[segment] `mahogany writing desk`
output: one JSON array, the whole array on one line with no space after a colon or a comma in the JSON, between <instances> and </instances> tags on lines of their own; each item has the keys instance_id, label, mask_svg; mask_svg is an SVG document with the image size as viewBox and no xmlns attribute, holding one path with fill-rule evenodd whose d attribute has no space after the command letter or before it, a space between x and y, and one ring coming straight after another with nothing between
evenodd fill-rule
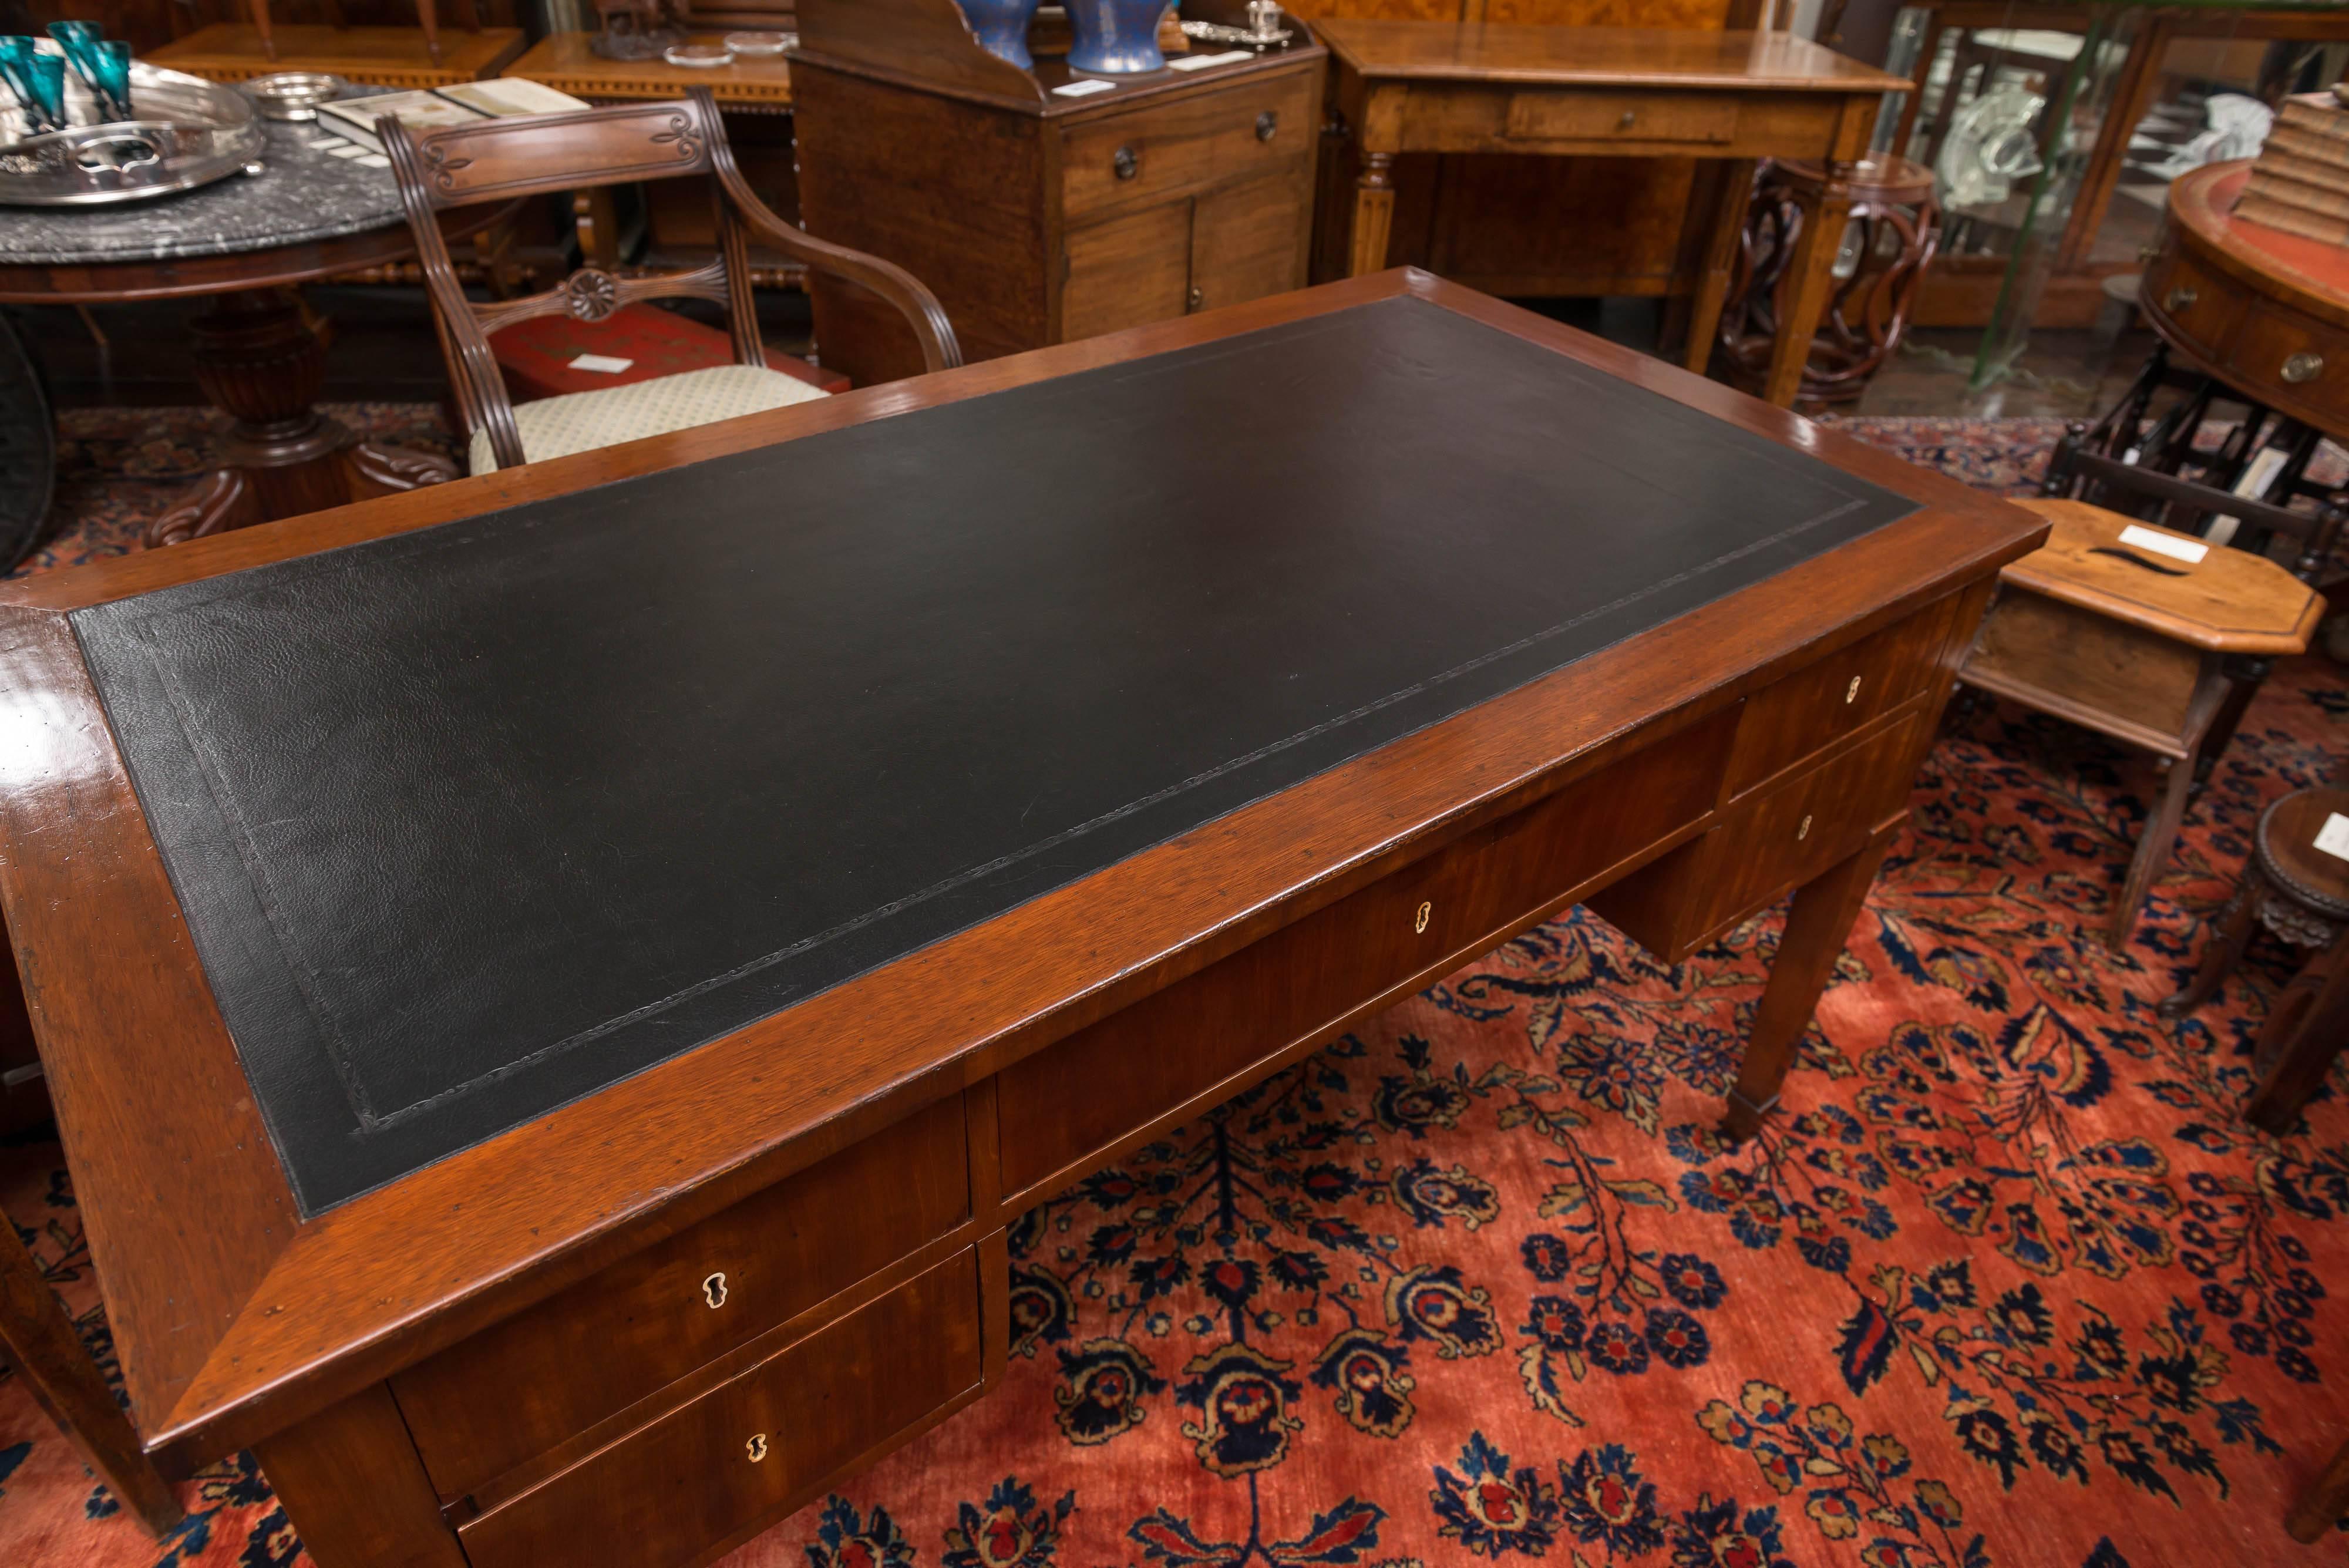
<instances>
[{"instance_id":1,"label":"mahogany writing desk","mask_svg":"<svg viewBox=\"0 0 2349 1568\"><path fill-rule=\"evenodd\" d=\"M1907 89L1905 80L1786 33L1344 18L1314 23L1330 55L1331 104L1353 141L1359 163L1353 203L1324 202L1324 221L1350 224L1345 253L1353 276L1384 266L1394 200L1390 171L1396 155L1424 152L1702 159L1691 215L1705 231L1684 352L1688 369L1703 371L1712 351L1759 158L1852 161L1865 151L1883 93ZM1831 182L1806 216L1780 301L1781 321L1764 389L1768 402L1790 407L1831 285L1831 271L1852 203Z\"/></svg>"},{"instance_id":2,"label":"mahogany writing desk","mask_svg":"<svg viewBox=\"0 0 2349 1568\"><path fill-rule=\"evenodd\" d=\"M1009 1344L1005 1226L1030 1204L1576 899L1588 898L1653 949L1676 957L1786 892L1796 895L1730 1114L1740 1131L1766 1111L1877 863L1997 571L2044 532L2034 517L1689 375L1416 273L1393 272L35 579L0 597L0 889L143 1441L186 1460L250 1443L322 1564L660 1564L706 1560L986 1390Z\"/></svg>"}]
</instances>

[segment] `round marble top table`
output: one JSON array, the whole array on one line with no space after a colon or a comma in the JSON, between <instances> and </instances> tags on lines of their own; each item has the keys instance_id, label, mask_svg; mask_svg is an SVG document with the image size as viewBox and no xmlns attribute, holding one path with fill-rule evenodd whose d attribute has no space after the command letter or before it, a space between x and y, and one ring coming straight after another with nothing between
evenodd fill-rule
<instances>
[{"instance_id":1,"label":"round marble top table","mask_svg":"<svg viewBox=\"0 0 2349 1568\"><path fill-rule=\"evenodd\" d=\"M160 517L148 533L154 546L455 477L454 467L437 456L364 441L314 406L325 370L324 342L290 285L401 260L414 249L390 170L334 156L320 144L329 134L310 124L269 123L260 173L233 176L179 195L98 208L5 208L0 225L0 303L81 305L197 296L214 296L193 324L198 383L233 422L219 467L188 502ZM475 234L510 209L481 206L442 214L442 230L452 241Z\"/></svg>"}]
</instances>

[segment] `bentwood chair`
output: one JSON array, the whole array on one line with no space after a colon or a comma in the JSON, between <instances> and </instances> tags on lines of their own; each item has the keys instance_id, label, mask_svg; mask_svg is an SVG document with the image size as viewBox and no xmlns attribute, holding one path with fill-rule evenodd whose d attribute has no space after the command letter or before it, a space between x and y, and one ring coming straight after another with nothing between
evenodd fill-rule
<instances>
[{"instance_id":1,"label":"bentwood chair","mask_svg":"<svg viewBox=\"0 0 2349 1568\"><path fill-rule=\"evenodd\" d=\"M2116 950L2126 946L2147 891L2169 857L2192 787L2209 773L2277 656L2304 652L2325 603L2299 576L2250 548L2229 548L2226 538L2261 547L2277 535L2297 541L2302 572L2313 576L2342 521L2331 504L2313 517L2085 451L2085 424L2075 422L2056 448L2040 500L2021 503L2050 519L2049 544L2002 570L1999 593L1958 676L1963 683L2154 753L2168 774L2109 910L2106 940ZM2237 520L2223 536L2215 524L2223 516Z\"/></svg>"},{"instance_id":2,"label":"bentwood chair","mask_svg":"<svg viewBox=\"0 0 2349 1568\"><path fill-rule=\"evenodd\" d=\"M417 244L474 473L535 462L823 397L823 389L769 368L758 331L748 254L753 237L812 269L861 286L903 315L930 371L959 366L963 357L937 297L908 273L880 258L817 239L776 215L756 197L735 163L709 90L698 88L686 99L620 105L573 113L488 119L416 136L390 119L378 122ZM552 290L509 300L478 303L465 297L435 216L440 210L543 193L678 177L705 179L716 213L719 255L690 269L620 273L583 265ZM635 302L679 296L709 299L726 308L736 363L514 405L487 335L503 324L554 313L596 323Z\"/></svg>"}]
</instances>

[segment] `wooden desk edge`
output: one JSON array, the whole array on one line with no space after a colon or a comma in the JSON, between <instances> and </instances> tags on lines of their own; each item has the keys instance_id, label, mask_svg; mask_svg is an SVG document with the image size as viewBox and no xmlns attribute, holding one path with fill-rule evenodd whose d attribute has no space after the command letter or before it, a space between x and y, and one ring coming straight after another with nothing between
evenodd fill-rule
<instances>
[{"instance_id":1,"label":"wooden desk edge","mask_svg":"<svg viewBox=\"0 0 2349 1568\"><path fill-rule=\"evenodd\" d=\"M132 1230L170 1222L138 1207L137 1183L98 1160L87 1200L103 1282L126 1306L126 1356L149 1448L200 1456L252 1440L503 1316L638 1245L884 1125L1077 1026L1209 961L1217 953L1302 913L1308 898L1335 898L1344 880L1424 853L1475 817L1557 786L1649 722L1612 722L1591 701L1585 732L1557 735L1544 761L1499 776L1399 831L1354 832L1356 850L1233 903L1212 920L1164 920L1182 940L1142 943L1080 986L1056 986L1043 1012L1000 1010L947 1051L901 1043L855 1081L770 1092L758 1108L759 1134L704 1132L707 1154L680 1154L664 1168L605 1173L593 1191L564 1191L563 1212L501 1213L473 1168L581 1132L577 1126L667 1093L673 1102L761 1032L755 1025L424 1170L395 1189L334 1209L277 1242L243 1308L172 1376L135 1354L189 1328L183 1309L149 1324L134 1290L116 1294ZM1695 664L1662 706L1729 701L1788 661L1852 637L2036 546L2041 520L1678 370L1412 272L1398 272L989 364L550 464L514 477L494 475L39 578L0 593L9 624L317 548L390 534L665 465L894 413L1406 293L1543 344L1907 493L1930 509L1845 548L1875 555L1931 536L1936 566L1889 597L1848 590L1866 605L1827 639L1788 634L1723 657L1716 646L1677 653ZM1376 776L1459 735L1532 712L1566 679L1580 688L1655 648L1706 641L1702 610L1340 769ZM454 1201L492 1251L459 1278L438 1272L420 1289L404 1274L397 1302L369 1270L408 1267L401 1229ZM1202 843L1237 836L1268 801L1049 896L1074 900L1150 856L1198 855ZM875 971L903 985L955 944L1008 933L1008 917ZM78 1085L60 1096L69 1137L106 1120ZM0 865L0 893L16 909L20 867ZM180 933L178 963L202 979ZM265 1216L222 1218L268 1227Z\"/></svg>"}]
</instances>

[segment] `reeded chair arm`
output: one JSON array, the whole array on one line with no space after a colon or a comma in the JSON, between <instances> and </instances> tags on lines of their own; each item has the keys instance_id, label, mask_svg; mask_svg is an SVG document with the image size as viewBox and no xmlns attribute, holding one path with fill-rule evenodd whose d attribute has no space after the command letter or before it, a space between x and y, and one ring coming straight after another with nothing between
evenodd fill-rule
<instances>
[{"instance_id":1,"label":"reeded chair arm","mask_svg":"<svg viewBox=\"0 0 2349 1568\"><path fill-rule=\"evenodd\" d=\"M881 258L817 238L781 219L763 203L740 171L727 141L713 138L711 147L716 173L746 227L811 269L844 278L885 299L905 317L920 345L926 371L959 367L964 361L955 332L938 298L909 272ZM714 98L708 88L695 87L690 95L713 123L719 114Z\"/></svg>"}]
</instances>

